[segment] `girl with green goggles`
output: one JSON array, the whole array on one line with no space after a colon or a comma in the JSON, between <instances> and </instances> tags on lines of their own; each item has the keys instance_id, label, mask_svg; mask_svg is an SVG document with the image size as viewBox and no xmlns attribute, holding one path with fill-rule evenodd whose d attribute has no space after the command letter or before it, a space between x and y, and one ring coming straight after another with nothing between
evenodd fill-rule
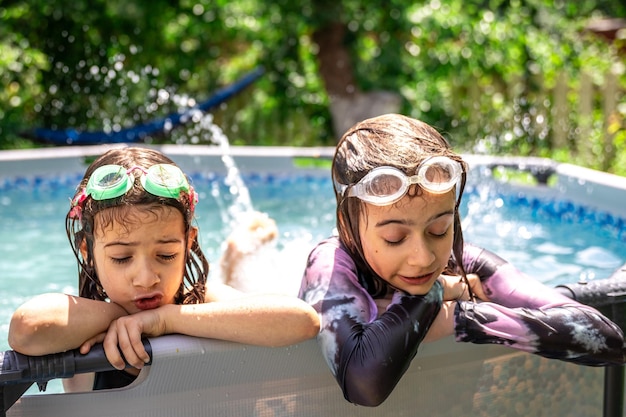
<instances>
[{"instance_id":1,"label":"girl with green goggles","mask_svg":"<svg viewBox=\"0 0 626 417\"><path fill-rule=\"evenodd\" d=\"M209 264L199 243L199 231L193 223L196 194L183 173L169 157L153 149L137 147L112 149L95 159L87 169L75 193L70 210L66 216L66 232L78 264L78 295L52 293L34 297L18 308L11 321L9 339L13 349L26 355L43 355L79 348L84 355L97 343L102 342L106 356L115 369L63 380L66 391L78 391L120 388L132 382L151 358L142 341L143 336L153 338L169 333L264 346L279 346L293 344L315 336L320 328L317 314L310 306L292 296L265 294L245 294L216 280L208 284ZM252 235L245 234L227 245L225 252L249 245L243 238L254 239ZM246 262L242 255L236 262Z\"/></svg>"}]
</instances>

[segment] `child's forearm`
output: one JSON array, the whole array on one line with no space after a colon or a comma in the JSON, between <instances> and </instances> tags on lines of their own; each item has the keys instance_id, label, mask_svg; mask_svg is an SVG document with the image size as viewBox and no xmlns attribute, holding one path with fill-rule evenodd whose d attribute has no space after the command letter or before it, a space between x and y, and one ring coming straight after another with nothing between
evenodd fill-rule
<instances>
[{"instance_id":1,"label":"child's forearm","mask_svg":"<svg viewBox=\"0 0 626 417\"><path fill-rule=\"evenodd\" d=\"M456 303L455 301L444 301L440 310L428 331L424 339L424 342L432 342L454 334L454 314Z\"/></svg>"},{"instance_id":2,"label":"child's forearm","mask_svg":"<svg viewBox=\"0 0 626 417\"><path fill-rule=\"evenodd\" d=\"M11 348L21 353L29 355L41 355L60 352L79 347L86 340L100 333L106 331L111 321L127 314L119 305L63 294L51 294L39 295L25 303L16 310L11 320L8 339Z\"/></svg>"},{"instance_id":3,"label":"child's forearm","mask_svg":"<svg viewBox=\"0 0 626 417\"><path fill-rule=\"evenodd\" d=\"M301 300L293 297L265 295L255 295L227 301L219 301L202 304L190 305L170 305L161 307L165 323L166 333L179 333L194 336L219 339L248 344L264 346L284 346L300 342L318 335L319 329L319 319L315 310Z\"/></svg>"}]
</instances>

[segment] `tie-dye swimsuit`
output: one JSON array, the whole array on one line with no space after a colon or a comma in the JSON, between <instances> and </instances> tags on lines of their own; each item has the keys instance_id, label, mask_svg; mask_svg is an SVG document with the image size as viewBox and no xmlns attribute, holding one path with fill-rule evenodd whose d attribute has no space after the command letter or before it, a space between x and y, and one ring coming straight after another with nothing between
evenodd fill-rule
<instances>
[{"instance_id":1,"label":"tie-dye swimsuit","mask_svg":"<svg viewBox=\"0 0 626 417\"><path fill-rule=\"evenodd\" d=\"M322 242L310 254L299 296L316 309L321 318L321 329L318 338L322 351L347 400L356 404L378 405L386 399L409 366L443 302L443 286L437 281L428 294L415 297L396 290L386 311L379 315L374 299L361 284L356 266L346 249L334 236ZM462 261L466 272L478 274L489 302L457 302L455 309L455 333L457 342L500 344L539 355L589 365L624 364L624 337L620 328L593 308L576 302L530 278L496 255L480 248L466 244Z\"/></svg>"}]
</instances>

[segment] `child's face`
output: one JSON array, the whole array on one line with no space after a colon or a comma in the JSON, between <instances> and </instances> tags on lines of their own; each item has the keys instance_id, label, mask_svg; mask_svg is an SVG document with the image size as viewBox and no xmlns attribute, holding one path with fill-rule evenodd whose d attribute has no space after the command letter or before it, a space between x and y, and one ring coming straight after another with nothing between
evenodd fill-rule
<instances>
[{"instance_id":1,"label":"child's face","mask_svg":"<svg viewBox=\"0 0 626 417\"><path fill-rule=\"evenodd\" d=\"M366 210L360 221L359 228L365 259L377 274L392 286L413 295L422 295L427 293L447 265L451 253L454 235L454 220L455 192L451 191L445 194L437 195L424 193L420 196L411 197L406 196L391 206L377 206L366 203Z\"/></svg>"},{"instance_id":2,"label":"child's face","mask_svg":"<svg viewBox=\"0 0 626 417\"><path fill-rule=\"evenodd\" d=\"M165 206L149 211L140 207L130 207L125 225L115 221L103 229L98 223L102 221L100 212L95 216L93 252L96 272L109 299L123 307L129 314L173 303L183 278L186 254L190 243L186 240L182 214L174 208ZM196 229L191 230L189 241L194 237Z\"/></svg>"}]
</instances>

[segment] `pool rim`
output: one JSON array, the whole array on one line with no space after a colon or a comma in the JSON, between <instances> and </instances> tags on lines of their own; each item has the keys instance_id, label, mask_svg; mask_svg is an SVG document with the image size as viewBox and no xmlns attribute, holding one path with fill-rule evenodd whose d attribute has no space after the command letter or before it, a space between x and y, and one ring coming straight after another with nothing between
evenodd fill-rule
<instances>
[{"instance_id":1,"label":"pool rim","mask_svg":"<svg viewBox=\"0 0 626 417\"><path fill-rule=\"evenodd\" d=\"M287 174L296 171L302 174L322 176L329 176L328 168L335 151L335 147L302 147L280 146L257 147L253 146L174 145L125 144L105 144L90 146L74 146L0 151L0 180L18 176L54 175L71 171L83 172L89 159L101 154L110 149L124 147L144 147L159 150L173 159L185 171L190 171L203 167L217 174L225 174L226 170L223 159L225 155L231 156L241 174L263 172ZM626 177L620 176L567 163L556 162L548 158L462 154L470 167L470 176L476 167L485 167L492 169L517 167L522 170L552 176L556 179L550 187L541 185L525 190L530 193L546 194L546 187L557 198L566 196L574 202L599 211L603 211L626 219ZM295 159L323 161L328 166L294 166Z\"/></svg>"}]
</instances>

